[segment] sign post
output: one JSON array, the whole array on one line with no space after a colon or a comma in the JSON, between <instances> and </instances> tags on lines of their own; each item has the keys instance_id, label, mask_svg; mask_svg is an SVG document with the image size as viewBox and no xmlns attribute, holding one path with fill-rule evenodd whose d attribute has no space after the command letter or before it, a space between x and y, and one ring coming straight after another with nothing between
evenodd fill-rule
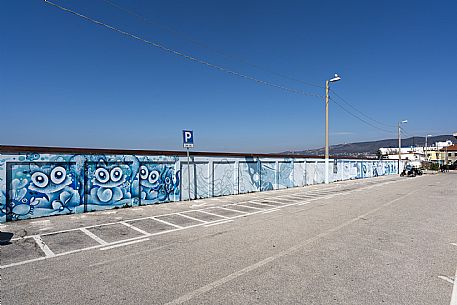
<instances>
[{"instance_id":1,"label":"sign post","mask_svg":"<svg viewBox=\"0 0 457 305\"><path fill-rule=\"evenodd\" d=\"M183 130L183 147L186 148L187 152L188 173L188 199L190 202L191 198L191 187L190 189L191 184L190 165L190 154L189 149L194 147L193 138L193 131L191 130Z\"/></svg>"}]
</instances>

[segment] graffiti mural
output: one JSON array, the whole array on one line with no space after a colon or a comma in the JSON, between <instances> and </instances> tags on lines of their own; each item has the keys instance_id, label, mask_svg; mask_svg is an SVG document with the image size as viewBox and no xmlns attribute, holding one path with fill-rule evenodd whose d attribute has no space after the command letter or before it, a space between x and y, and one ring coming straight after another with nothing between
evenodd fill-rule
<instances>
[{"instance_id":1,"label":"graffiti mural","mask_svg":"<svg viewBox=\"0 0 457 305\"><path fill-rule=\"evenodd\" d=\"M80 186L75 174L74 168L74 164L64 163L27 163L20 164L11 164L9 170L10 178L9 193L6 212L8 220L14 220L38 217L61 214L75 213L77 208L81 203L79 190Z\"/></svg>"},{"instance_id":2,"label":"graffiti mural","mask_svg":"<svg viewBox=\"0 0 457 305\"><path fill-rule=\"evenodd\" d=\"M275 188L276 183L275 178L276 180L276 163L274 162L260 162L260 174L258 184L260 187L261 191L265 191L272 190ZM255 176L259 173L254 173Z\"/></svg>"},{"instance_id":3,"label":"graffiti mural","mask_svg":"<svg viewBox=\"0 0 457 305\"><path fill-rule=\"evenodd\" d=\"M288 188L293 187L293 179L294 179L293 175L294 167L293 163L291 161L287 162L279 162L278 175L278 184L279 188Z\"/></svg>"},{"instance_id":4,"label":"graffiti mural","mask_svg":"<svg viewBox=\"0 0 457 305\"><path fill-rule=\"evenodd\" d=\"M178 201L179 199L180 171L175 172L174 164L141 163L139 174L139 191L134 193L140 193L140 204L153 204L172 201Z\"/></svg>"},{"instance_id":5,"label":"graffiti mural","mask_svg":"<svg viewBox=\"0 0 457 305\"><path fill-rule=\"evenodd\" d=\"M246 158L246 162L239 162L239 193L244 193L251 192L260 191L261 182L260 177L260 163L258 160L256 161L252 158Z\"/></svg>"},{"instance_id":6,"label":"graffiti mural","mask_svg":"<svg viewBox=\"0 0 457 305\"><path fill-rule=\"evenodd\" d=\"M230 162L225 160L220 162L214 162L213 167L213 196L221 196L234 194L236 189L238 185L235 182L235 162Z\"/></svg>"},{"instance_id":7,"label":"graffiti mural","mask_svg":"<svg viewBox=\"0 0 457 305\"><path fill-rule=\"evenodd\" d=\"M18 152L9 154L0 153L0 222L19 220L47 216L94 211L98 210L180 201L183 184L180 168L185 158L176 156L116 155L90 154L57 154L23 153ZM196 192L196 198L269 190L324 182L324 163L320 160L310 159L237 157L203 157L195 157L191 184ZM330 176L332 180L342 180L394 174L398 174L397 161L345 160L341 164L342 172L337 175Z\"/></svg>"},{"instance_id":8,"label":"graffiti mural","mask_svg":"<svg viewBox=\"0 0 457 305\"><path fill-rule=\"evenodd\" d=\"M91 211L115 207L127 207L133 205L132 191L133 187L132 186L134 178L133 171L131 167L131 163L112 162L102 159L97 162L88 162L86 166L86 173L87 177L86 184L86 199L85 206L87 211Z\"/></svg>"}]
</instances>

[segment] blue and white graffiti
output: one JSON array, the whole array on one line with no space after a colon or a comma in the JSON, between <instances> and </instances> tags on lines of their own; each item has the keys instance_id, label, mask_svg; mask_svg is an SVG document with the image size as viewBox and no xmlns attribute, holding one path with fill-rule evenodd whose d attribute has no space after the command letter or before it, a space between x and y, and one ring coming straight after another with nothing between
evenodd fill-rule
<instances>
[{"instance_id":1,"label":"blue and white graffiti","mask_svg":"<svg viewBox=\"0 0 457 305\"><path fill-rule=\"evenodd\" d=\"M152 204L180 200L181 185L181 172L178 170L181 158L177 156L167 156L76 154L42 154L30 152L0 155L0 222L62 214L75 213L143 204ZM308 184L323 182L324 171L323 163L299 161L304 166L296 166L295 159L280 159L243 157L225 158L202 157L195 166L194 177L194 186L198 197L216 196L269 190L300 185L302 180ZM348 160L343 162L344 166L340 179L351 179L385 175L397 173L397 161Z\"/></svg>"},{"instance_id":2,"label":"blue and white graffiti","mask_svg":"<svg viewBox=\"0 0 457 305\"><path fill-rule=\"evenodd\" d=\"M180 179L179 177L180 173L179 169L175 174L175 169L173 164L165 164L145 163L140 166L139 174L140 182L139 184L140 204L150 204L173 201L179 200L179 189Z\"/></svg>"},{"instance_id":3,"label":"blue and white graffiti","mask_svg":"<svg viewBox=\"0 0 457 305\"><path fill-rule=\"evenodd\" d=\"M133 172L128 163L112 162L106 161L102 159L98 163L90 162L87 166L87 175L88 179L87 184L87 200L86 207L88 211L103 209L108 207L133 206L132 195Z\"/></svg>"},{"instance_id":4,"label":"blue and white graffiti","mask_svg":"<svg viewBox=\"0 0 457 305\"><path fill-rule=\"evenodd\" d=\"M64 164L46 163L42 164L36 163L27 163L19 165L13 165L11 171L11 181L9 199L7 206L7 218L12 220L59 214L74 213L76 207L80 205L79 185L70 164Z\"/></svg>"}]
</instances>

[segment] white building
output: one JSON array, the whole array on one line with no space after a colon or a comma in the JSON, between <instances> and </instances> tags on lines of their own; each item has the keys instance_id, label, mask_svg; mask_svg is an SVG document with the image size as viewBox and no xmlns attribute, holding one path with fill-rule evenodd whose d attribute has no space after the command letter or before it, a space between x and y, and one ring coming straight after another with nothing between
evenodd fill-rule
<instances>
[{"instance_id":1,"label":"white building","mask_svg":"<svg viewBox=\"0 0 457 305\"><path fill-rule=\"evenodd\" d=\"M425 147L413 147L415 146L401 148L401 159L411 161L436 161L434 156L438 155L440 150L453 144L451 140L448 140L444 142L437 142L431 146ZM398 154L399 150L397 146L397 148L380 148L379 153L382 159L398 159Z\"/></svg>"}]
</instances>

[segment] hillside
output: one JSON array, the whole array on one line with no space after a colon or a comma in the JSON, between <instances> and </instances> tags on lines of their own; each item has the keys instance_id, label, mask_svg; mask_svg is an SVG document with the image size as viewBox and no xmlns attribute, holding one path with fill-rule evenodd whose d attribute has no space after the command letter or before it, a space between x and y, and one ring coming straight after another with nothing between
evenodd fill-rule
<instances>
[{"instance_id":1,"label":"hillside","mask_svg":"<svg viewBox=\"0 0 457 305\"><path fill-rule=\"evenodd\" d=\"M330 146L330 154L340 156L376 156L377 152L380 147L398 147L398 139L385 139L375 141L351 143L334 145ZM408 138L402 139L402 147L413 146L425 146L425 137L412 137ZM300 151L292 151L282 152L285 154L294 154L317 155L324 155L324 148L317 149L312 149ZM451 140L451 141L456 142L456 140L453 135L439 135L439 136L428 137L428 146L436 142Z\"/></svg>"}]
</instances>

